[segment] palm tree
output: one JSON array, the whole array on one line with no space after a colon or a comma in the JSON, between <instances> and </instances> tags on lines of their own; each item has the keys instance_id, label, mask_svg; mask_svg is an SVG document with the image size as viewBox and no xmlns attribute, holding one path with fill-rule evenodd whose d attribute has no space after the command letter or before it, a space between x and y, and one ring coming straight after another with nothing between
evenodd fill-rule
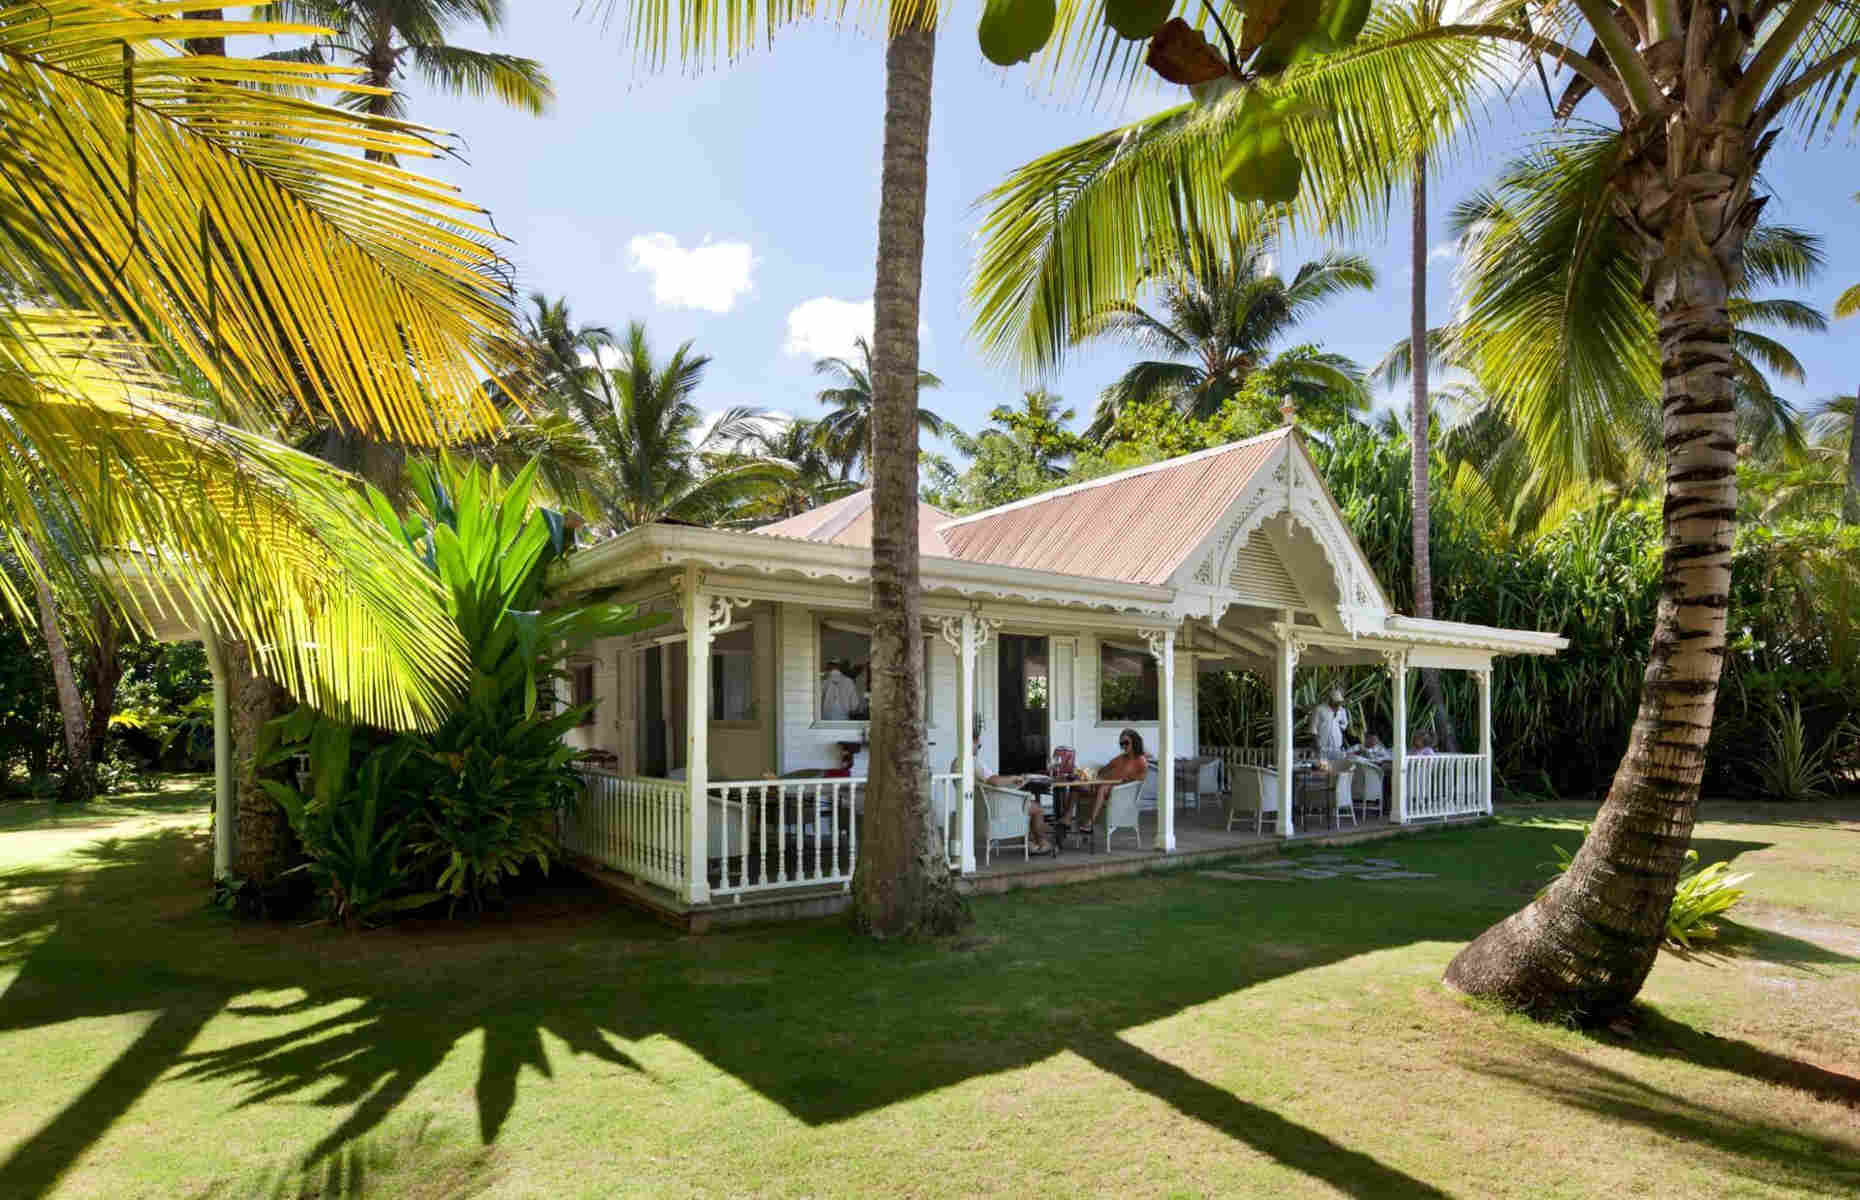
<instances>
[{"instance_id":1,"label":"palm tree","mask_svg":"<svg viewBox=\"0 0 1860 1200\"><path fill-rule=\"evenodd\" d=\"M1533 64L1542 54L1575 74L1563 110L1597 99L1615 129L1633 134L1601 180L1607 219L1631 230L1632 266L1656 332L1665 486L1663 587L1638 718L1606 804L1571 869L1524 911L1487 931L1451 963L1449 985L1539 1014L1603 1023L1623 1012L1651 970L1689 839L1722 668L1736 510L1736 384L1729 305L1760 208L1759 167L1785 124L1810 131L1843 119L1860 57L1860 11L1835 0L1806 0L1734 11L1662 0L1636 6L1604 0L1489 0L1450 24L1433 3L1377 9L1354 46L1295 65L1278 78L1205 106L1187 105L1046 156L1018 170L988 197L984 252L974 278L981 340L997 353L1050 363L1053 347L1107 301L1134 294L1146 242L1190 212L1209 226L1237 214L1224 167L1232 150L1260 146L1258 94L1264 94L1301 169L1294 204L1315 223L1378 223L1417 152L1442 153L1474 138L1483 89L1508 82L1519 48ZM1092 39L1071 40L1061 70L1100 51ZM1241 3L1214 4L1204 24L1244 20ZM1108 55L1105 69L1120 70L1128 58Z\"/></svg>"},{"instance_id":2,"label":"palm tree","mask_svg":"<svg viewBox=\"0 0 1860 1200\"><path fill-rule=\"evenodd\" d=\"M711 358L694 353L688 340L663 362L655 361L643 323L633 321L617 342L619 365L597 375L597 390L577 396L580 419L601 458L601 468L585 481L603 517L616 531L660 521L712 524L732 516L738 506L772 481L785 481L795 472L786 462L742 453L742 444L763 434L768 420L762 410L744 407L729 408L705 428L705 413L690 399L702 382Z\"/></svg>"},{"instance_id":3,"label":"palm tree","mask_svg":"<svg viewBox=\"0 0 1860 1200\"><path fill-rule=\"evenodd\" d=\"M1831 398L1810 421L1813 455L1823 460L1844 459L1842 466L1840 517L1843 524L1860 525L1860 421L1856 421L1856 396L1848 395Z\"/></svg>"},{"instance_id":4,"label":"palm tree","mask_svg":"<svg viewBox=\"0 0 1860 1200\"><path fill-rule=\"evenodd\" d=\"M782 479L772 479L736 509L736 519L756 524L795 516L858 490L857 483L837 477L835 465L824 448L817 423L799 417L768 422L741 442L737 453L753 459L780 461L792 467L792 475Z\"/></svg>"},{"instance_id":5,"label":"palm tree","mask_svg":"<svg viewBox=\"0 0 1860 1200\"><path fill-rule=\"evenodd\" d=\"M1037 475L1053 480L1063 478L1069 469L1066 461L1083 449L1083 440L1068 427L1077 415L1075 408L1064 405L1061 398L1041 388L1025 392L1019 409L1000 404L990 411L989 418L995 425L982 431L979 437L1002 437L1014 443Z\"/></svg>"},{"instance_id":6,"label":"palm tree","mask_svg":"<svg viewBox=\"0 0 1860 1200\"><path fill-rule=\"evenodd\" d=\"M1277 241L1270 234L1221 242L1200 233L1185 238L1164 241L1147 276L1159 285L1163 316L1156 316L1132 300L1115 300L1098 307L1081 322L1074 343L1113 338L1168 357L1135 363L1103 393L1086 437L1102 442L1112 437L1120 413L1140 403L1163 400L1198 419L1216 414L1257 373L1273 362L1272 348L1326 302L1347 291L1373 289L1375 272L1364 257L1332 252L1300 267L1288 283L1271 270ZM1366 405L1361 376L1345 357L1317 351L1286 360L1285 383L1296 398L1340 394Z\"/></svg>"},{"instance_id":7,"label":"palm tree","mask_svg":"<svg viewBox=\"0 0 1860 1200\"><path fill-rule=\"evenodd\" d=\"M872 348L863 336L855 338L855 361L835 356L815 360L814 374L831 377L834 385L817 392L817 400L836 409L818 423L816 428L824 446L839 467L841 479L849 479L862 465L869 470L874 434L874 406ZM941 437L951 426L930 410L918 406L916 413L917 428L924 433ZM917 372L917 391L940 387L941 379L927 370Z\"/></svg>"},{"instance_id":8,"label":"palm tree","mask_svg":"<svg viewBox=\"0 0 1860 1200\"><path fill-rule=\"evenodd\" d=\"M529 309L522 315L522 338L531 361L532 385L541 395L571 403L575 397L596 388L596 377L603 368L602 357L615 351L617 342L611 329L604 325L576 323L565 297L552 299L538 290L529 296Z\"/></svg>"},{"instance_id":9,"label":"palm tree","mask_svg":"<svg viewBox=\"0 0 1860 1200\"><path fill-rule=\"evenodd\" d=\"M1635 251L1625 232L1610 222L1595 190L1620 147L1614 135L1568 132L1550 146L1507 163L1494 185L1456 204L1449 226L1461 250L1459 317L1424 338L1436 359L1476 377L1493 417L1509 438L1481 461L1502 494L1513 498L1513 528L1526 531L1544 514L1562 509L1561 494L1598 485L1624 491L1649 486L1658 476L1661 447L1656 330L1639 293ZM1760 454L1776 446L1799 451L1804 442L1792 409L1768 383L1773 375L1799 384L1805 376L1799 359L1763 327L1804 333L1826 329L1825 315L1797 299L1763 295L1764 288L1808 283L1823 261L1819 238L1794 228L1763 223L1749 234L1742 276L1728 302L1739 443ZM1390 384L1410 376L1406 338L1375 369Z\"/></svg>"},{"instance_id":10,"label":"palm tree","mask_svg":"<svg viewBox=\"0 0 1860 1200\"><path fill-rule=\"evenodd\" d=\"M359 71L359 82L378 91L352 92L341 100L345 106L372 116L405 118L405 83L409 68L425 85L452 95L492 99L538 116L553 102L553 89L541 64L528 58L455 46L446 39L454 26L467 21L492 34L503 28L505 0L285 0L262 11L273 21L326 27L330 31L314 39L308 46L267 56L285 61L350 64ZM392 155L371 149L368 156L392 162Z\"/></svg>"},{"instance_id":11,"label":"palm tree","mask_svg":"<svg viewBox=\"0 0 1860 1200\"><path fill-rule=\"evenodd\" d=\"M856 920L879 937L953 928L967 912L949 877L944 854L931 837L921 672L917 494L920 369L918 332L921 295L929 120L938 8L924 0L888 0L882 8L887 38L883 149L874 296L875 322L868 370L872 434L867 451L874 491L871 767L867 823L854 890ZM702 64L726 49L731 56L787 23L831 11L808 0L786 3L733 0L721 10L707 0L629 0L627 22L639 56L655 67L663 64L672 45L687 64Z\"/></svg>"},{"instance_id":12,"label":"palm tree","mask_svg":"<svg viewBox=\"0 0 1860 1200\"><path fill-rule=\"evenodd\" d=\"M7 525L35 595L54 569L23 549L55 543L36 495L56 497L91 547L135 547L76 563L132 622L153 605L190 615L222 645L234 693L235 751L248 758L258 731L247 698L279 686L326 709L390 728L430 725L460 681L462 651L435 584L380 530L346 476L253 430L283 430L314 416L409 446L436 446L497 421L476 381L511 370L517 358L505 273L476 210L379 163L384 157L433 157L448 151L442 135L390 118L364 118L313 98L351 95L347 71L212 57L228 37L262 36L271 26L195 13L179 18L159 3L77 0L54 9L0 0L0 54L16 67L0 99L0 184L9 216L0 232L10 299L0 311L0 402ZM275 810L246 770L238 804L255 812L240 846L242 873L260 875L278 866L259 807ZM0 583L15 616L26 615L22 588ZM59 112L56 137L41 118Z\"/></svg>"}]
</instances>

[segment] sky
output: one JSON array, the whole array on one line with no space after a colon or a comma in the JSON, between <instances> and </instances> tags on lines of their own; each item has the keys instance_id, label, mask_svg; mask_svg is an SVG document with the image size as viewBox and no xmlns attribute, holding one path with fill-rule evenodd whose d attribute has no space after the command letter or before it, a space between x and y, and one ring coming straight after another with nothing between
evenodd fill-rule
<instances>
[{"instance_id":1,"label":"sky","mask_svg":"<svg viewBox=\"0 0 1860 1200\"><path fill-rule=\"evenodd\" d=\"M620 33L577 13L575 0L522 0L499 36L461 28L453 41L540 59L557 87L553 111L540 119L482 101L412 91L409 115L462 136L464 160L425 166L492 210L523 288L568 298L576 320L618 328L641 319L661 355L688 339L715 361L697 400L710 411L741 404L807 415L819 413L814 358L844 352L870 326L883 113L883 45L867 33L801 26L778 33L775 45L696 76L639 71ZM1057 101L1031 90L1027 68L1003 72L982 60L966 17L940 35L933 98L924 274L922 364L945 382L924 404L967 430L983 427L989 410L1041 382L1087 418L1099 393L1132 359L1121 346L1077 352L1055 379L1031 380L985 361L970 335L966 292L982 195L1023 162L1178 101L1154 92L1112 105ZM1825 308L1860 274L1860 226L1850 142L1804 146L1799 137L1778 146L1765 171L1776 196L1765 215L1823 235L1829 266L1803 297ZM1533 79L1510 98L1493 96L1475 148L1430 183L1429 322L1452 312L1455 252L1444 229L1446 213L1547 127L1542 90ZM1367 255L1379 273L1376 291L1333 302L1296 334L1369 366L1408 331L1408 214L1397 210L1388 229L1339 245ZM1806 407L1860 384L1859 317L1823 335L1785 335L1808 369L1806 384L1778 389ZM1284 272L1325 247L1293 243L1284 251ZM1598 120L1607 115L1593 96L1582 111Z\"/></svg>"}]
</instances>

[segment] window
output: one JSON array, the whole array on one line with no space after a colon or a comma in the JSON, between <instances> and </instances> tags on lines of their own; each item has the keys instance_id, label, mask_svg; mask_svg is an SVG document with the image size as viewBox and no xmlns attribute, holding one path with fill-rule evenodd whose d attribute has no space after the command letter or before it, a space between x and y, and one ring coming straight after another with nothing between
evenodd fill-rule
<instances>
[{"instance_id":1,"label":"window","mask_svg":"<svg viewBox=\"0 0 1860 1200\"><path fill-rule=\"evenodd\" d=\"M596 700L595 677L595 666L591 663L575 663L570 666L571 696L571 708L587 708L577 724L582 727L594 725L595 721L594 707Z\"/></svg>"},{"instance_id":2,"label":"window","mask_svg":"<svg viewBox=\"0 0 1860 1200\"><path fill-rule=\"evenodd\" d=\"M1104 642L1100 644L1099 720L1106 723L1128 723L1156 722L1159 718L1159 680L1156 660L1147 650Z\"/></svg>"},{"instance_id":3,"label":"window","mask_svg":"<svg viewBox=\"0 0 1860 1200\"><path fill-rule=\"evenodd\" d=\"M820 722L864 722L869 720L871 634L870 625L854 617L821 618L818 629L819 657L815 692L816 716ZM923 641L923 680L927 690L931 678L930 643L927 637ZM930 706L927 698L924 705L926 724L930 723Z\"/></svg>"},{"instance_id":4,"label":"window","mask_svg":"<svg viewBox=\"0 0 1860 1200\"><path fill-rule=\"evenodd\" d=\"M753 627L744 627L716 636L711 645L710 717L714 721L752 722L756 720L754 657L755 641Z\"/></svg>"}]
</instances>

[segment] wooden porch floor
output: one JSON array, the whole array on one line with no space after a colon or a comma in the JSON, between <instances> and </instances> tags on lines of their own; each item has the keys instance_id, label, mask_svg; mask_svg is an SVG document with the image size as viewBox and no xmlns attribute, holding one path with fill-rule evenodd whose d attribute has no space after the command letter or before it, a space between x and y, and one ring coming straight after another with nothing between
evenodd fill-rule
<instances>
[{"instance_id":1,"label":"wooden porch floor","mask_svg":"<svg viewBox=\"0 0 1860 1200\"><path fill-rule=\"evenodd\" d=\"M997 855L958 885L969 894L989 894L1029 887L1057 886L1165 868L1183 867L1235 856L1270 857L1287 844L1339 845L1380 840L1441 823L1433 821L1403 826L1381 818L1337 829L1314 825L1300 830L1289 843L1275 834L1255 835L1250 825L1227 832L1222 810L1217 804L1178 810L1176 824L1177 850L1169 855L1153 849L1157 813L1143 813L1140 839L1120 831L1115 849L1093 853L1073 848L1055 856L1023 858L1018 847ZM719 898L707 905L691 906L668 892L582 860L574 860L579 870L630 903L679 928L698 933L740 924L767 923L827 916L845 909L849 899L842 886L805 887ZM1469 822L1487 819L1474 816L1455 819Z\"/></svg>"},{"instance_id":2,"label":"wooden porch floor","mask_svg":"<svg viewBox=\"0 0 1860 1200\"><path fill-rule=\"evenodd\" d=\"M1140 836L1133 837L1128 830L1119 830L1108 852L1100 839L1096 854L1077 847L1076 841L1055 856L1024 858L1019 845L996 853L985 867L978 858L977 871L971 878L977 891L1000 890L995 881L1013 880L1018 884L1039 885L1050 881L1036 877L1053 872L1068 875L1118 873L1101 869L1118 863L1136 867L1252 849L1262 850L1288 843L1274 831L1255 835L1250 818L1228 832L1223 808L1218 804L1206 804L1196 808L1178 809L1175 822L1176 852L1166 855L1154 848L1159 813L1142 812ZM1354 825L1346 818L1341 830L1315 825L1316 817L1308 817L1291 842L1385 837L1403 828L1385 818L1368 819Z\"/></svg>"}]
</instances>

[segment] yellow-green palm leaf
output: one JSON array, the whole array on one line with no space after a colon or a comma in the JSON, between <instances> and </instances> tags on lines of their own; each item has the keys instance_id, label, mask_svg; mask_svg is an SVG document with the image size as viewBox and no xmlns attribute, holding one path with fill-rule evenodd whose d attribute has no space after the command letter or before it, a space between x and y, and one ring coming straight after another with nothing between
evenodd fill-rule
<instances>
[{"instance_id":1,"label":"yellow-green palm leaf","mask_svg":"<svg viewBox=\"0 0 1860 1200\"><path fill-rule=\"evenodd\" d=\"M459 645L431 576L373 520L347 477L317 459L201 416L189 398L168 388L162 376L145 368L134 347L83 313L20 313L0 328L0 500L8 510L7 535L16 550L49 540L35 496L58 495L99 555L95 569L135 614L149 620L161 611L247 639L265 673L324 709L388 726L429 724L458 680ZM0 577L9 604L22 605L10 578Z\"/></svg>"}]
</instances>

